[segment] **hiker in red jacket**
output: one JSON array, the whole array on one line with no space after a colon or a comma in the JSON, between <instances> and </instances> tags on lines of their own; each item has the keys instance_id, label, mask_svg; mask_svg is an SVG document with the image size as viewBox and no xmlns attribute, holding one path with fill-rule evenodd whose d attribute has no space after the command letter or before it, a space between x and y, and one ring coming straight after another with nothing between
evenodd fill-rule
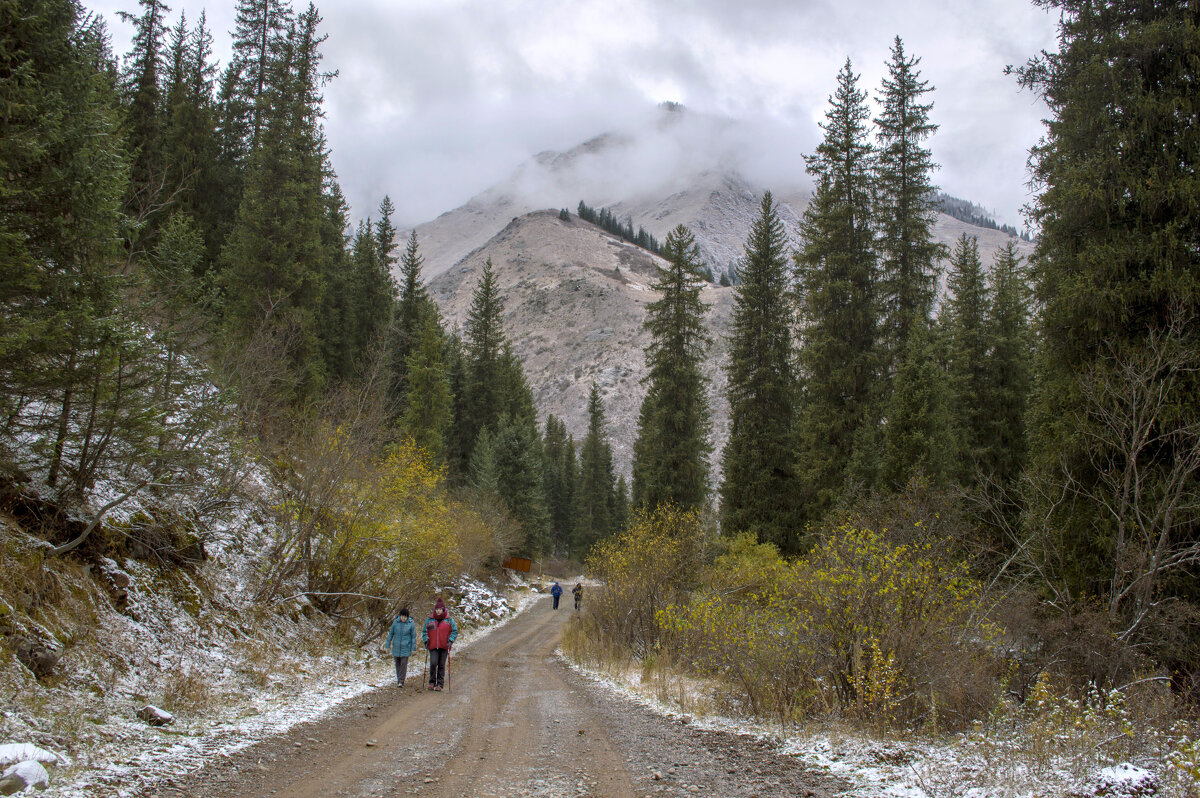
<instances>
[{"instance_id":1,"label":"hiker in red jacket","mask_svg":"<svg viewBox=\"0 0 1200 798\"><path fill-rule=\"evenodd\" d=\"M444 688L448 656L457 635L457 626L453 619L449 617L444 601L439 598L423 629L423 641L429 652L428 689L440 691Z\"/></svg>"}]
</instances>

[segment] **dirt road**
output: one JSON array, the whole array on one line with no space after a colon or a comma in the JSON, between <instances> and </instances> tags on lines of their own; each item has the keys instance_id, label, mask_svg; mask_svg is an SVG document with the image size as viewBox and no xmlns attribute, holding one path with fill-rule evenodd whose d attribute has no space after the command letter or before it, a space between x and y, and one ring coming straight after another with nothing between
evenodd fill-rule
<instances>
[{"instance_id":1,"label":"dirt road","mask_svg":"<svg viewBox=\"0 0 1200 798\"><path fill-rule=\"evenodd\" d=\"M425 798L552 796L632 798L644 796L832 796L847 785L804 770L796 761L777 755L766 743L722 733L702 731L652 714L632 702L615 697L569 670L554 654L571 609L551 610L548 597L497 630L452 655L449 692L422 691L419 676L402 688L384 687L349 702L337 714L294 728L290 733L256 745L154 791L153 795L351 797L419 795Z\"/></svg>"}]
</instances>

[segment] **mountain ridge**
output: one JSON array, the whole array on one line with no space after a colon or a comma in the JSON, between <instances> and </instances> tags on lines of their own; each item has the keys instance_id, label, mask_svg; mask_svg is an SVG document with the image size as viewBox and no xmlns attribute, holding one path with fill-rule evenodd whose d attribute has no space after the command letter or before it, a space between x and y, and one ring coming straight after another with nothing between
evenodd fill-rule
<instances>
[{"instance_id":1,"label":"mountain ridge","mask_svg":"<svg viewBox=\"0 0 1200 798\"><path fill-rule=\"evenodd\" d=\"M758 212L764 190L733 167L719 149L689 163L695 168L653 180L635 178L623 196L621 179L650 160L634 135L608 132L563 152L545 151L533 156L508 179L472 197L468 202L416 228L431 294L452 328L463 324L479 270L491 258L505 306L504 327L526 370L539 413L559 416L578 440L586 429L587 394L595 381L605 405L617 469L628 476L645 373L643 351L649 339L642 328L646 304L653 300L654 266L663 260L577 217L574 210L581 200L645 229L660 240L679 223L687 226L695 237L703 260L718 274L737 265ZM712 307L706 319L714 344L705 365L712 413L713 473L718 474L719 455L727 437L727 404L724 394L727 336L735 296L733 289L709 285L702 296ZM1022 256L1031 253L1033 243L939 212L933 230L935 239L950 249L961 234L975 235L986 267L996 250L1014 240ZM774 193L787 238L793 247L798 246L800 221L810 196L805 186L786 186ZM703 138L705 120L696 123L678 110L667 115L652 132L681 147L689 141ZM567 220L559 218L562 207L569 211Z\"/></svg>"}]
</instances>

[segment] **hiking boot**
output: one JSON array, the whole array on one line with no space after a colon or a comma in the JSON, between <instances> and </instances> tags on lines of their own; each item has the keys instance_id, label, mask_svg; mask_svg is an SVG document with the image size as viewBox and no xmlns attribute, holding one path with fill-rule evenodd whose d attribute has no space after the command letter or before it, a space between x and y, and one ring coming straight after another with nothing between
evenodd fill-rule
<instances>
[{"instance_id":1,"label":"hiking boot","mask_svg":"<svg viewBox=\"0 0 1200 798\"><path fill-rule=\"evenodd\" d=\"M437 691L443 691L443 687L442 685L438 685L435 689Z\"/></svg>"}]
</instances>

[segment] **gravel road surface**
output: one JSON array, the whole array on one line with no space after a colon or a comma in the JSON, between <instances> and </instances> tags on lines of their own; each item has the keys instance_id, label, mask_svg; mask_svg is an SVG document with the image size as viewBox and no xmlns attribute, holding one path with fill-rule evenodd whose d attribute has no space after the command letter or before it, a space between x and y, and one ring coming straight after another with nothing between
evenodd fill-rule
<instances>
[{"instance_id":1,"label":"gravel road surface","mask_svg":"<svg viewBox=\"0 0 1200 798\"><path fill-rule=\"evenodd\" d=\"M554 655L572 609L553 610L547 597L499 628L450 656L450 690L442 692L423 691L419 676L404 687L383 687L347 702L335 712L159 786L146 794L226 797L287 796L291 798L397 796L432 798L567 798L631 798L698 795L743 798L778 796L832 797L850 786L826 775L808 771L795 759L779 755L773 745L753 738L702 730L659 716L577 675Z\"/></svg>"}]
</instances>

